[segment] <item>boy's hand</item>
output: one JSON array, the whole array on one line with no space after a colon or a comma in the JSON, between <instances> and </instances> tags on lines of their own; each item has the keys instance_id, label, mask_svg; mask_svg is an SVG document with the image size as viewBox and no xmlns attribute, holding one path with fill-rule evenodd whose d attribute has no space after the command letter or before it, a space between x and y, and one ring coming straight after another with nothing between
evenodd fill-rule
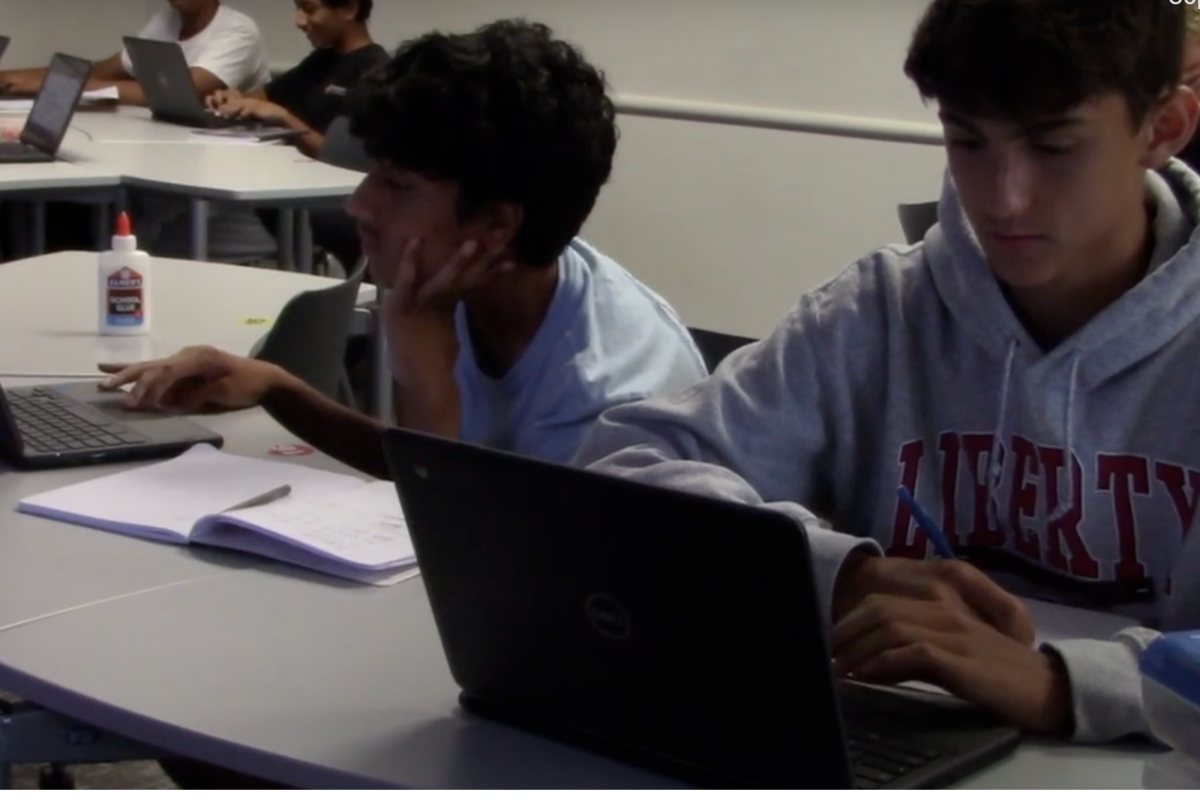
<instances>
[{"instance_id":1,"label":"boy's hand","mask_svg":"<svg viewBox=\"0 0 1200 800\"><path fill-rule=\"evenodd\" d=\"M1066 671L1055 656L1041 653L999 631L960 603L873 594L834 627L832 643L838 675L870 683L893 684L914 680L931 683L1006 718L1027 732L1064 736L1070 732L1073 718L1070 687Z\"/></svg>"},{"instance_id":2,"label":"boy's hand","mask_svg":"<svg viewBox=\"0 0 1200 800\"><path fill-rule=\"evenodd\" d=\"M1024 603L995 584L987 575L961 561L924 561L851 554L835 587L832 647L839 676L886 684L917 680L935 684L964 699L985 707L1031 732L1055 734L1069 733L1072 722L1071 694L1067 674L1055 657L1032 649L1036 631Z\"/></svg>"},{"instance_id":3,"label":"boy's hand","mask_svg":"<svg viewBox=\"0 0 1200 800\"><path fill-rule=\"evenodd\" d=\"M494 254L483 253L476 242L466 242L449 261L422 281L418 264L421 241L414 237L407 242L400 262L391 276L381 275L372 267L378 285L391 287L380 302L397 380L404 386L414 375L433 370L450 375L459 351L454 320L455 309L465 296L484 285L497 274L511 269L511 264L497 264Z\"/></svg>"},{"instance_id":4,"label":"boy's hand","mask_svg":"<svg viewBox=\"0 0 1200 800\"><path fill-rule=\"evenodd\" d=\"M984 573L964 561L950 560L919 560L883 557L854 553L847 558L837 579L833 601L833 619L836 624L872 595L895 596L936 602L970 612L1005 635L1028 647L1032 646L1036 634L1032 620L1026 607L1019 599L1002 589Z\"/></svg>"},{"instance_id":5,"label":"boy's hand","mask_svg":"<svg viewBox=\"0 0 1200 800\"><path fill-rule=\"evenodd\" d=\"M286 373L278 367L267 362L238 357L211 347L188 347L171 357L129 365L119 364L100 364L99 369L110 376L101 384L109 389L133 384L123 401L131 408L187 414L252 407L260 403L271 388L284 380Z\"/></svg>"}]
</instances>

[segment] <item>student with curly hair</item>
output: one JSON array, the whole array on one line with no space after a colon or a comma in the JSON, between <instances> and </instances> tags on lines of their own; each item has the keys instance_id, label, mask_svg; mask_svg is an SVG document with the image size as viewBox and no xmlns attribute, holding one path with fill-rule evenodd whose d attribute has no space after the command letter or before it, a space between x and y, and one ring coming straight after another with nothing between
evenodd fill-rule
<instances>
[{"instance_id":1,"label":"student with curly hair","mask_svg":"<svg viewBox=\"0 0 1200 800\"><path fill-rule=\"evenodd\" d=\"M369 76L351 126L376 162L350 202L376 284L383 288L382 307L397 398L398 425L557 462L568 462L598 415L612 405L673 392L705 377L702 357L670 305L578 235L611 171L618 136L604 78L578 51L543 26L518 20L497 22L465 35L429 34L402 45L387 65ZM374 476L389 475L381 446L382 423L330 401L294 377L266 363L199 346L164 359L128 366L106 366L116 384L133 383L130 397L142 407L189 411L206 407L243 408L260 404L295 435L344 462Z\"/></svg>"}]
</instances>

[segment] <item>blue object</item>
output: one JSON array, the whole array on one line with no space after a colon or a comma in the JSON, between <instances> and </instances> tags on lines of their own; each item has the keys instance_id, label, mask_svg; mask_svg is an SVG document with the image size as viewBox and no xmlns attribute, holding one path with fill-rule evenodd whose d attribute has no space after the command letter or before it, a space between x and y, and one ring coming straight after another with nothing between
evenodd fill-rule
<instances>
[{"instance_id":1,"label":"blue object","mask_svg":"<svg viewBox=\"0 0 1200 800\"><path fill-rule=\"evenodd\" d=\"M909 490L901 485L897 490L897 494L901 501L907 506L920 528L924 530L938 555L947 559L956 559L957 557L943 533L919 504Z\"/></svg>"},{"instance_id":2,"label":"blue object","mask_svg":"<svg viewBox=\"0 0 1200 800\"><path fill-rule=\"evenodd\" d=\"M1143 675L1178 695L1200 709L1200 630L1164 634L1150 645L1140 659L1140 670Z\"/></svg>"}]
</instances>

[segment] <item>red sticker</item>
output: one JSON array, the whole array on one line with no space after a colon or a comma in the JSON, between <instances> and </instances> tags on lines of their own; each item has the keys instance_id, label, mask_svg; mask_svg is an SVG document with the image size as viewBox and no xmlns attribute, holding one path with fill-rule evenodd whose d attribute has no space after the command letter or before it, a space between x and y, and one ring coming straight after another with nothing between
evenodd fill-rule
<instances>
[{"instance_id":1,"label":"red sticker","mask_svg":"<svg viewBox=\"0 0 1200 800\"><path fill-rule=\"evenodd\" d=\"M303 444L291 444L289 445L277 445L270 448L269 454L273 456L288 457L299 457L312 455L315 451L313 447Z\"/></svg>"}]
</instances>

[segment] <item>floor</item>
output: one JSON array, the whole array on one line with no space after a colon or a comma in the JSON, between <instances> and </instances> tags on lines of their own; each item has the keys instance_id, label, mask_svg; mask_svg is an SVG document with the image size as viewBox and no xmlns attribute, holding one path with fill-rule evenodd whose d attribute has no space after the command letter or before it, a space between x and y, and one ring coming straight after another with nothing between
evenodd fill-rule
<instances>
[{"instance_id":1,"label":"floor","mask_svg":"<svg viewBox=\"0 0 1200 800\"><path fill-rule=\"evenodd\" d=\"M70 767L69 771L77 789L176 789L175 785L160 769L155 761L142 762L126 762L109 765L91 765ZM45 764L18 765L13 772L13 789L37 789L39 776ZM0 691L0 700L11 701L18 699Z\"/></svg>"}]
</instances>

